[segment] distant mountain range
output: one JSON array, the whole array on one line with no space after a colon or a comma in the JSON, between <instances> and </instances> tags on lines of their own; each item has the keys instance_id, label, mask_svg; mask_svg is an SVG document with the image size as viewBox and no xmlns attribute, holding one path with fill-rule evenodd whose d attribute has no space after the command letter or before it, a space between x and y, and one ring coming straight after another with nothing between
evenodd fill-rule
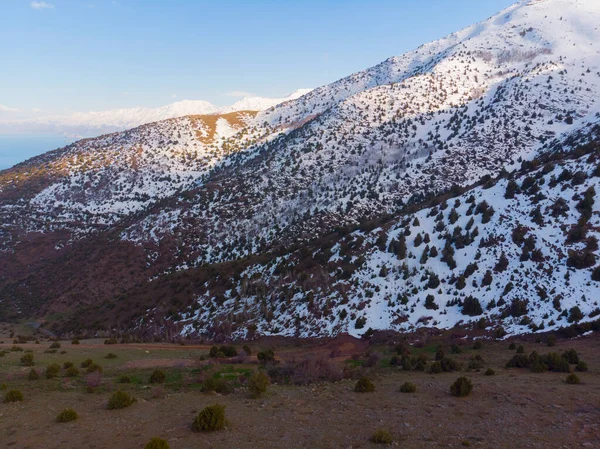
<instances>
[{"instance_id":1,"label":"distant mountain range","mask_svg":"<svg viewBox=\"0 0 600 449\"><path fill-rule=\"evenodd\" d=\"M285 98L245 97L228 107L219 107L203 100L183 100L162 107L152 108L137 108L117 109L95 112L80 112L68 115L41 117L37 118L7 121L0 121L0 132L33 132L58 133L76 137L89 137L129 129L145 124L168 119L190 115L203 115L232 112L245 110L260 111L270 108L278 104L294 100L311 91L311 89L298 89Z\"/></svg>"},{"instance_id":2,"label":"distant mountain range","mask_svg":"<svg viewBox=\"0 0 600 449\"><path fill-rule=\"evenodd\" d=\"M0 320L52 316L52 332L136 332L143 336L202 336L219 339L248 338L256 335L325 336L347 332L358 336L373 330L417 331L421 328L466 328L496 336L553 330L575 324L600 327L600 268L598 261L600 226L600 116L600 3L596 0L523 0L485 21L270 108L265 102L164 120L69 145L0 172Z\"/></svg>"}]
</instances>

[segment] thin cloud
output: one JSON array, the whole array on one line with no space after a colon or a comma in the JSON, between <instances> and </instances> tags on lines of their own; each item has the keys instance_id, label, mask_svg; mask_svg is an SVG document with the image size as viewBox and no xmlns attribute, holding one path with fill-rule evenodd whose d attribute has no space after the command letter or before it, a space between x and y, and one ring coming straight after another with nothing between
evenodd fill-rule
<instances>
[{"instance_id":1,"label":"thin cloud","mask_svg":"<svg viewBox=\"0 0 600 449\"><path fill-rule=\"evenodd\" d=\"M249 92L237 90L235 90L233 91L227 92L226 95L232 97L245 97L254 96L254 94Z\"/></svg>"},{"instance_id":2,"label":"thin cloud","mask_svg":"<svg viewBox=\"0 0 600 449\"><path fill-rule=\"evenodd\" d=\"M3 112L19 112L19 110L17 109L8 107L4 105L0 104L0 111Z\"/></svg>"},{"instance_id":3,"label":"thin cloud","mask_svg":"<svg viewBox=\"0 0 600 449\"><path fill-rule=\"evenodd\" d=\"M47 9L53 9L54 5L50 3L48 3L44 1L32 1L30 4L31 8L38 10Z\"/></svg>"}]
</instances>

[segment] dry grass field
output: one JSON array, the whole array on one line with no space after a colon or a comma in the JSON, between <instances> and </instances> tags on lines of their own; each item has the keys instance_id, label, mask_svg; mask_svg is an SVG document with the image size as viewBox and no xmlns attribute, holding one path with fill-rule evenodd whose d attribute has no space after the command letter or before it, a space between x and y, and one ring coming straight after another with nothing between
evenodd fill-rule
<instances>
[{"instance_id":1,"label":"dry grass field","mask_svg":"<svg viewBox=\"0 0 600 449\"><path fill-rule=\"evenodd\" d=\"M582 382L577 385L566 384L567 372L534 372L525 368L505 368L506 362L518 352L508 347L512 341L484 342L482 349L472 349L473 343L464 341L459 354L452 353L450 342L443 337L409 349L414 357L428 358L425 371L406 371L392 363L396 345L374 345L347 337L323 342L250 341L253 356L209 358L210 346L165 344L104 344L104 340L82 340L78 346L63 340L56 352L48 353L52 340L17 344L23 351L12 351L14 344L8 333L12 327L0 324L0 374L0 400L11 390L22 391L23 401L0 404L0 446L10 448L143 448L152 437L164 438L173 449L195 448L367 448L382 447L370 440L377 429L387 430L393 438L392 448L600 448L600 334L558 342L552 347L528 337L527 341L514 340L516 348L522 344L527 357L533 351L543 354L575 349L590 370L576 373ZM202 408L217 403L226 406L227 428L209 433L192 431L191 424ZM274 379L264 395L254 398L246 385L254 372L263 369L255 353L269 347L273 349L277 360L264 368ZM430 374L439 344L447 356L463 364L460 371ZM137 399L130 407L117 410L106 409L110 397L115 390L125 391ZM460 375L471 379L474 389L468 397L453 397L449 387ZM376 388L368 394L353 391L359 376L367 376ZM56 422L58 414L69 407L76 411L79 419L65 423ZM39 380L28 379L32 367L22 366L21 357L33 353L33 367L39 374ZM80 364L89 358L102 367L102 373L88 373ZM226 386L224 394L203 391L213 379ZM46 367L54 363L61 365L57 377L46 379ZM166 374L164 383L150 383L150 377L157 368ZM400 386L408 381L416 384L416 393L400 393ZM80 374L68 377L64 362L72 362ZM474 370L467 367L478 354L484 360ZM120 383L122 376L128 376L130 383ZM491 367L496 375L484 374ZM104 358L111 352L117 358Z\"/></svg>"}]
</instances>

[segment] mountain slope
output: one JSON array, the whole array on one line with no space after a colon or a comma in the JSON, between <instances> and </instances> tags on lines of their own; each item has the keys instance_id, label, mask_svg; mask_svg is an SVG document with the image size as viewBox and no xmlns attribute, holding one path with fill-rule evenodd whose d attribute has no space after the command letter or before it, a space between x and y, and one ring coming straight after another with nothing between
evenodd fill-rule
<instances>
[{"instance_id":1,"label":"mountain slope","mask_svg":"<svg viewBox=\"0 0 600 449\"><path fill-rule=\"evenodd\" d=\"M600 206L595 198L600 188L600 124L589 131L592 142L578 147L573 154L554 151L525 165L518 173L466 191L461 195L434 199L435 206L387 220L372 230L367 222L354 232L339 231L311 250L297 249L266 262L247 266L235 278L209 281L210 287L179 317L185 332L200 334L214 332L214 323L227 323L220 331L229 336L246 337L249 327L263 334L309 336L347 332L361 336L368 328L410 331L420 326L451 328L458 324L480 321L491 331L500 325L510 334L553 330L573 322L597 320L599 315L600 267L596 265L600 225Z\"/></svg>"},{"instance_id":2,"label":"mountain slope","mask_svg":"<svg viewBox=\"0 0 600 449\"><path fill-rule=\"evenodd\" d=\"M241 236L247 242L242 252L189 262L212 262L256 252L257 242L279 240L287 231L294 240L304 229L309 237L315 233L311 220L345 224L372 214L391 213L400 205L419 197L458 184L469 184L483 176L513 166L519 158L530 158L552 137L577 128L595 116L598 110L596 93L600 82L598 51L594 47L597 28L582 38L574 29L581 15L587 24L599 17L599 6L592 2L574 2L580 9L567 18L558 7L572 2L564 0L551 0L544 2L523 2L481 24L411 53L312 92L298 100L258 114L256 122L264 121L288 133L254 151L236 154L237 162L229 171L214 177L217 193L210 199L212 215L225 216L227 233L219 235L217 239L239 249L241 245L230 236ZM199 198L190 207L195 227L210 227L203 200ZM127 237L142 242L149 238L145 229L135 229ZM229 210L248 210L244 217L228 218ZM214 248L205 247L200 250L214 254ZM577 40L577 48L566 44Z\"/></svg>"},{"instance_id":3,"label":"mountain slope","mask_svg":"<svg viewBox=\"0 0 600 449\"><path fill-rule=\"evenodd\" d=\"M83 305L100 314L102 302L130 317L117 322L154 322L209 334L244 335L250 329L277 334L322 335L356 329L356 320L365 327L407 329L422 325L453 326L464 297L477 297L484 309L495 300L487 318L502 317L500 295L508 301L527 295L528 287L518 284L513 295L503 292L509 279L499 275L493 288L480 283L503 249L513 271L517 249L506 239L473 251L483 241L469 234L470 248L455 248L457 267L445 267L430 256L421 267L410 261L394 264L388 254L372 252L371 220L386 224L390 242L406 229L408 240L426 232L439 254L447 246L445 233L431 229L449 218L417 214L419 225L395 222L393 217L406 216L427 199L466 188L518 169L535 177L539 174L522 162L546 157L578 135L595 143L600 83L600 4L590 0L521 1L490 19L372 68L263 111L185 117L146 125L129 131L80 142L0 173L0 266L7 270L0 282L0 301L10 301L12 314L74 310ZM577 248L557 234L575 223L579 198L594 184L595 157L565 162L571 171L585 173L583 185L560 182L560 189L572 189L565 214L538 225L542 253L528 269L540 279L549 265L563 266L556 272L565 277L568 249ZM479 230L479 236L510 235L521 221L531 228L528 207L551 208L549 200L523 195L521 202L500 200L505 181L499 181L494 188L474 190L456 206L462 228L466 227L469 195L497 210ZM433 293L439 312L425 314L423 284L435 274L451 286L476 259L476 285ZM544 289L562 298L561 308L577 303L589 314L595 283L580 289L561 287L559 274L547 277ZM317 245L336 240L331 235L360 226L364 231L338 243L355 248L343 266L330 270L328 254ZM89 274L121 258L125 248L133 248L130 273L113 286L102 285ZM307 274L294 267L296 279L270 278L274 269L286 270L287 258L300 258ZM63 263L70 275L75 259L86 275L75 273L58 285L51 282ZM552 170L537 185L543 195L555 201L560 193L550 186ZM532 322L550 327L546 308L534 303L541 313L527 311ZM86 281L98 286L87 299L76 299ZM97 259L87 260L80 255L104 245L106 251ZM396 274L374 282L383 263ZM596 211L587 220L593 237ZM43 262L33 258L37 251L45 255ZM35 307L29 307L31 296L39 297ZM254 277L266 281L254 288ZM523 330L512 322L510 332ZM100 327L105 320L86 324Z\"/></svg>"}]
</instances>

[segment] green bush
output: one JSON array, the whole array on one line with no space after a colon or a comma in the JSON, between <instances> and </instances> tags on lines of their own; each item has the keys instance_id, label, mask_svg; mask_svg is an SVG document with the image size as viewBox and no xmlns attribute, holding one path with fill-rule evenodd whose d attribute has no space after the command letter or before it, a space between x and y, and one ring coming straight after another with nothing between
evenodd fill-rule
<instances>
[{"instance_id":1,"label":"green bush","mask_svg":"<svg viewBox=\"0 0 600 449\"><path fill-rule=\"evenodd\" d=\"M463 301L462 315L476 316L481 315L483 312L481 305L478 299L470 296Z\"/></svg>"},{"instance_id":2,"label":"green bush","mask_svg":"<svg viewBox=\"0 0 600 449\"><path fill-rule=\"evenodd\" d=\"M457 397L462 397L470 395L472 391L473 387L472 383L467 377L461 376L452 384L450 388L451 394Z\"/></svg>"},{"instance_id":3,"label":"green bush","mask_svg":"<svg viewBox=\"0 0 600 449\"><path fill-rule=\"evenodd\" d=\"M400 388L400 392L405 393L412 393L416 392L416 388L417 388L415 384L411 382L405 382Z\"/></svg>"},{"instance_id":4,"label":"green bush","mask_svg":"<svg viewBox=\"0 0 600 449\"><path fill-rule=\"evenodd\" d=\"M39 379L39 375L37 371L36 370L32 368L28 374L28 380L34 381L32 380L37 380Z\"/></svg>"},{"instance_id":5,"label":"green bush","mask_svg":"<svg viewBox=\"0 0 600 449\"><path fill-rule=\"evenodd\" d=\"M192 430L199 432L208 432L222 430L227 424L225 417L225 406L217 404L206 407L199 413L192 424Z\"/></svg>"},{"instance_id":6,"label":"green bush","mask_svg":"<svg viewBox=\"0 0 600 449\"><path fill-rule=\"evenodd\" d=\"M371 381L371 380L364 376L359 379L355 385L354 390L356 392L362 393L373 392L375 389L374 385Z\"/></svg>"},{"instance_id":7,"label":"green bush","mask_svg":"<svg viewBox=\"0 0 600 449\"><path fill-rule=\"evenodd\" d=\"M515 350L516 348L516 344L513 342L511 342L509 346L509 350Z\"/></svg>"},{"instance_id":8,"label":"green bush","mask_svg":"<svg viewBox=\"0 0 600 449\"><path fill-rule=\"evenodd\" d=\"M87 368L94 363L93 360L88 358L89 359L87 359L81 363L80 367L83 368Z\"/></svg>"},{"instance_id":9,"label":"green bush","mask_svg":"<svg viewBox=\"0 0 600 449\"><path fill-rule=\"evenodd\" d=\"M225 382L221 379L217 379L213 377L209 377L203 381L201 389L202 392L216 392L219 387L219 383Z\"/></svg>"},{"instance_id":10,"label":"green bush","mask_svg":"<svg viewBox=\"0 0 600 449\"><path fill-rule=\"evenodd\" d=\"M220 346L219 348L219 352L223 353L226 357L236 357L237 355L237 351L235 347L230 345L225 345L227 346Z\"/></svg>"},{"instance_id":11,"label":"green bush","mask_svg":"<svg viewBox=\"0 0 600 449\"><path fill-rule=\"evenodd\" d=\"M391 358L390 362L390 366L400 366L403 370L408 371L414 370L419 371L424 371L426 366L427 360L427 354L421 354L418 356L412 356L405 354L401 356L395 355Z\"/></svg>"},{"instance_id":12,"label":"green bush","mask_svg":"<svg viewBox=\"0 0 600 449\"><path fill-rule=\"evenodd\" d=\"M570 323L579 321L585 317L578 306L573 306L569 311L569 316L568 320Z\"/></svg>"},{"instance_id":13,"label":"green bush","mask_svg":"<svg viewBox=\"0 0 600 449\"><path fill-rule=\"evenodd\" d=\"M79 370L74 366L70 366L66 371L66 376L69 377L77 377L79 374Z\"/></svg>"},{"instance_id":14,"label":"green bush","mask_svg":"<svg viewBox=\"0 0 600 449\"><path fill-rule=\"evenodd\" d=\"M91 363L93 364L88 365L86 369L86 372L89 373L97 372L102 373L103 371L103 367L96 363Z\"/></svg>"},{"instance_id":15,"label":"green bush","mask_svg":"<svg viewBox=\"0 0 600 449\"><path fill-rule=\"evenodd\" d=\"M376 444L380 444L391 445L393 442L393 437L388 431L381 429L373 433L371 437L371 441Z\"/></svg>"},{"instance_id":16,"label":"green bush","mask_svg":"<svg viewBox=\"0 0 600 449\"><path fill-rule=\"evenodd\" d=\"M131 383L131 378L129 376L125 375L121 376L120 376L118 380L118 383Z\"/></svg>"},{"instance_id":17,"label":"green bush","mask_svg":"<svg viewBox=\"0 0 600 449\"><path fill-rule=\"evenodd\" d=\"M103 358L108 359L115 359L119 357L115 354L113 353L109 353Z\"/></svg>"},{"instance_id":18,"label":"green bush","mask_svg":"<svg viewBox=\"0 0 600 449\"><path fill-rule=\"evenodd\" d=\"M78 417L77 413L72 409L65 409L59 414L57 418L57 422L64 423L76 420Z\"/></svg>"},{"instance_id":19,"label":"green bush","mask_svg":"<svg viewBox=\"0 0 600 449\"><path fill-rule=\"evenodd\" d=\"M108 338L110 339L106 339L104 342L105 345L113 345L118 343L117 339L113 338Z\"/></svg>"},{"instance_id":20,"label":"green bush","mask_svg":"<svg viewBox=\"0 0 600 449\"><path fill-rule=\"evenodd\" d=\"M548 366L548 369L554 372L566 372L566 373L570 372L570 366L568 361L564 358L560 356L556 353L552 352L541 356L541 362Z\"/></svg>"},{"instance_id":21,"label":"green bush","mask_svg":"<svg viewBox=\"0 0 600 449\"><path fill-rule=\"evenodd\" d=\"M580 382L580 378L574 373L572 373L568 375L565 381L568 384L579 384Z\"/></svg>"},{"instance_id":22,"label":"green bush","mask_svg":"<svg viewBox=\"0 0 600 449\"><path fill-rule=\"evenodd\" d=\"M445 356L445 354L441 347L441 346L437 349L436 353L435 360L438 361L442 360Z\"/></svg>"},{"instance_id":23,"label":"green bush","mask_svg":"<svg viewBox=\"0 0 600 449\"><path fill-rule=\"evenodd\" d=\"M3 384L0 384L0 391L4 391L7 390L8 387L7 386L5 383L1 383Z\"/></svg>"},{"instance_id":24,"label":"green bush","mask_svg":"<svg viewBox=\"0 0 600 449\"><path fill-rule=\"evenodd\" d=\"M257 358L261 364L266 364L275 360L275 354L273 350L271 349L266 349L268 350L258 352L257 354Z\"/></svg>"},{"instance_id":25,"label":"green bush","mask_svg":"<svg viewBox=\"0 0 600 449\"><path fill-rule=\"evenodd\" d=\"M165 382L166 378L166 377L165 373L159 370L155 370L151 375L149 381L149 382L153 384L157 383L161 384Z\"/></svg>"},{"instance_id":26,"label":"green bush","mask_svg":"<svg viewBox=\"0 0 600 449\"><path fill-rule=\"evenodd\" d=\"M50 346L49 348L52 349L59 349L61 346L62 345L58 342L53 342Z\"/></svg>"},{"instance_id":27,"label":"green bush","mask_svg":"<svg viewBox=\"0 0 600 449\"><path fill-rule=\"evenodd\" d=\"M22 366L25 366L30 367L34 365L34 360L33 362L34 356L32 353L26 353L20 358L20 362Z\"/></svg>"},{"instance_id":28,"label":"green bush","mask_svg":"<svg viewBox=\"0 0 600 449\"><path fill-rule=\"evenodd\" d=\"M258 397L266 392L271 380L269 378L264 372L260 371L253 374L253 376L249 379L248 383L248 387L250 392L254 397Z\"/></svg>"},{"instance_id":29,"label":"green bush","mask_svg":"<svg viewBox=\"0 0 600 449\"><path fill-rule=\"evenodd\" d=\"M63 365L63 369L68 369L73 366L75 365L71 362L64 362Z\"/></svg>"},{"instance_id":30,"label":"green bush","mask_svg":"<svg viewBox=\"0 0 600 449\"><path fill-rule=\"evenodd\" d=\"M441 364L439 361L435 361L430 367L430 373L434 374L438 374L443 372L443 369Z\"/></svg>"},{"instance_id":31,"label":"green bush","mask_svg":"<svg viewBox=\"0 0 600 449\"><path fill-rule=\"evenodd\" d=\"M549 368L545 365L544 365L542 356L541 356L536 352L538 351L534 351L529 355L529 359L533 371L533 367L537 365L541 365L545 367L546 371Z\"/></svg>"},{"instance_id":32,"label":"green bush","mask_svg":"<svg viewBox=\"0 0 600 449\"><path fill-rule=\"evenodd\" d=\"M413 369L417 371L424 371L426 367L427 361L428 363L428 358L427 354L422 353L415 357L416 356L411 356L411 364L413 365Z\"/></svg>"},{"instance_id":33,"label":"green bush","mask_svg":"<svg viewBox=\"0 0 600 449\"><path fill-rule=\"evenodd\" d=\"M23 395L21 391L17 390L12 390L7 392L4 399L4 403L8 403L15 402L23 401Z\"/></svg>"},{"instance_id":34,"label":"green bush","mask_svg":"<svg viewBox=\"0 0 600 449\"><path fill-rule=\"evenodd\" d=\"M479 371L483 368L485 363L483 359L480 355L471 358L468 365L468 370L472 370Z\"/></svg>"},{"instance_id":35,"label":"green bush","mask_svg":"<svg viewBox=\"0 0 600 449\"><path fill-rule=\"evenodd\" d=\"M453 344L451 347L451 353L455 354L459 354L462 353L462 349L457 344Z\"/></svg>"},{"instance_id":36,"label":"green bush","mask_svg":"<svg viewBox=\"0 0 600 449\"><path fill-rule=\"evenodd\" d=\"M461 364L454 359L453 359L449 357L444 357L439 361L441 365L444 372L448 372L459 371L461 368Z\"/></svg>"},{"instance_id":37,"label":"green bush","mask_svg":"<svg viewBox=\"0 0 600 449\"><path fill-rule=\"evenodd\" d=\"M488 368L485 373L486 376L491 376L495 375L495 371L491 368Z\"/></svg>"},{"instance_id":38,"label":"green bush","mask_svg":"<svg viewBox=\"0 0 600 449\"><path fill-rule=\"evenodd\" d=\"M250 347L248 345L244 345L242 349L243 349L243 350L248 356L252 355L252 351Z\"/></svg>"},{"instance_id":39,"label":"green bush","mask_svg":"<svg viewBox=\"0 0 600 449\"><path fill-rule=\"evenodd\" d=\"M152 438L149 443L145 444L145 449L170 449L170 447L167 441L163 439L159 438Z\"/></svg>"},{"instance_id":40,"label":"green bush","mask_svg":"<svg viewBox=\"0 0 600 449\"><path fill-rule=\"evenodd\" d=\"M507 362L506 367L507 368L528 368L531 366L531 362L529 358L524 354L516 354Z\"/></svg>"},{"instance_id":41,"label":"green bush","mask_svg":"<svg viewBox=\"0 0 600 449\"><path fill-rule=\"evenodd\" d=\"M127 393L122 391L115 391L109 400L107 408L110 410L119 409L125 408L131 406L137 400Z\"/></svg>"},{"instance_id":42,"label":"green bush","mask_svg":"<svg viewBox=\"0 0 600 449\"><path fill-rule=\"evenodd\" d=\"M77 339L73 339L71 342L72 345L79 345L80 343L81 342Z\"/></svg>"},{"instance_id":43,"label":"green bush","mask_svg":"<svg viewBox=\"0 0 600 449\"><path fill-rule=\"evenodd\" d=\"M23 348L19 346L15 345L13 345L10 350L12 352L22 352L23 350Z\"/></svg>"},{"instance_id":44,"label":"green bush","mask_svg":"<svg viewBox=\"0 0 600 449\"><path fill-rule=\"evenodd\" d=\"M541 362L541 361L537 361L533 363L531 367L531 371L535 373L540 373L548 371L548 366Z\"/></svg>"},{"instance_id":45,"label":"green bush","mask_svg":"<svg viewBox=\"0 0 600 449\"><path fill-rule=\"evenodd\" d=\"M50 379L58 376L58 375L60 371L60 365L59 365L55 363L50 365L46 368L46 378Z\"/></svg>"},{"instance_id":46,"label":"green bush","mask_svg":"<svg viewBox=\"0 0 600 449\"><path fill-rule=\"evenodd\" d=\"M523 345L519 345L517 348L517 354L524 354L525 352L524 346Z\"/></svg>"},{"instance_id":47,"label":"green bush","mask_svg":"<svg viewBox=\"0 0 600 449\"><path fill-rule=\"evenodd\" d=\"M483 342L480 340L478 340L474 343L473 348L474 350L478 350L483 348Z\"/></svg>"},{"instance_id":48,"label":"green bush","mask_svg":"<svg viewBox=\"0 0 600 449\"><path fill-rule=\"evenodd\" d=\"M201 390L206 393L211 392L215 392L224 395L230 394L233 390L232 386L222 379L217 379L213 377L210 377L203 382Z\"/></svg>"},{"instance_id":49,"label":"green bush","mask_svg":"<svg viewBox=\"0 0 600 449\"><path fill-rule=\"evenodd\" d=\"M237 350L232 346L225 346L227 345L218 346L214 345L216 346L212 346L209 352L209 357L214 358L218 358L233 357L237 356Z\"/></svg>"},{"instance_id":50,"label":"green bush","mask_svg":"<svg viewBox=\"0 0 600 449\"><path fill-rule=\"evenodd\" d=\"M575 369L575 370L579 372L583 372L588 371L588 366L586 362L580 360Z\"/></svg>"},{"instance_id":51,"label":"green bush","mask_svg":"<svg viewBox=\"0 0 600 449\"><path fill-rule=\"evenodd\" d=\"M561 354L561 357L566 360L569 364L573 364L577 365L579 362L579 357L577 351L573 349L569 349Z\"/></svg>"},{"instance_id":52,"label":"green bush","mask_svg":"<svg viewBox=\"0 0 600 449\"><path fill-rule=\"evenodd\" d=\"M531 364L541 362L542 359L540 355L534 350L529 356L529 360Z\"/></svg>"}]
</instances>

